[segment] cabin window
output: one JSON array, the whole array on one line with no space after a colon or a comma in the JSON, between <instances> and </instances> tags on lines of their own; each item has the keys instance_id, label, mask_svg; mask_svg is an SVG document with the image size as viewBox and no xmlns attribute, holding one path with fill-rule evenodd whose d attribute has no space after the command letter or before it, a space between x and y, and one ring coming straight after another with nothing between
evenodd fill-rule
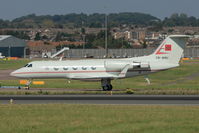
<instances>
[{"instance_id":1,"label":"cabin window","mask_svg":"<svg viewBox=\"0 0 199 133\"><path fill-rule=\"evenodd\" d=\"M87 67L82 67L82 70L87 70Z\"/></svg>"},{"instance_id":2,"label":"cabin window","mask_svg":"<svg viewBox=\"0 0 199 133\"><path fill-rule=\"evenodd\" d=\"M55 67L54 70L59 70L59 68Z\"/></svg>"},{"instance_id":3,"label":"cabin window","mask_svg":"<svg viewBox=\"0 0 199 133\"><path fill-rule=\"evenodd\" d=\"M96 67L91 67L92 70L96 70Z\"/></svg>"},{"instance_id":4,"label":"cabin window","mask_svg":"<svg viewBox=\"0 0 199 133\"><path fill-rule=\"evenodd\" d=\"M63 67L63 70L68 70L68 67Z\"/></svg>"},{"instance_id":5,"label":"cabin window","mask_svg":"<svg viewBox=\"0 0 199 133\"><path fill-rule=\"evenodd\" d=\"M73 67L73 70L77 70L77 67Z\"/></svg>"},{"instance_id":6,"label":"cabin window","mask_svg":"<svg viewBox=\"0 0 199 133\"><path fill-rule=\"evenodd\" d=\"M26 67L30 64L27 64L23 67Z\"/></svg>"},{"instance_id":7,"label":"cabin window","mask_svg":"<svg viewBox=\"0 0 199 133\"><path fill-rule=\"evenodd\" d=\"M30 64L26 67L32 67L32 64Z\"/></svg>"}]
</instances>

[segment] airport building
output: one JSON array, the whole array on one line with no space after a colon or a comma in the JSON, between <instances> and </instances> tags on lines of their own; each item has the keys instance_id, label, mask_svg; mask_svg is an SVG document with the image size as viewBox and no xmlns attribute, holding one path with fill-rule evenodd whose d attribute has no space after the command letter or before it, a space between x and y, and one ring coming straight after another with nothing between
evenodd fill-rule
<instances>
[{"instance_id":1,"label":"airport building","mask_svg":"<svg viewBox=\"0 0 199 133\"><path fill-rule=\"evenodd\" d=\"M25 57L26 53L26 42L23 40L10 35L0 35L0 54L1 52L3 56L8 57Z\"/></svg>"}]
</instances>

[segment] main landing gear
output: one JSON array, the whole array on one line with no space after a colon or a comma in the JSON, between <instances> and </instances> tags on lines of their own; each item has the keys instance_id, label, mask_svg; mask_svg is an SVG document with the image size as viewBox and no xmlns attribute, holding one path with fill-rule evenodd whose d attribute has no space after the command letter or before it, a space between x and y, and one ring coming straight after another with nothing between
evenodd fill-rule
<instances>
[{"instance_id":1,"label":"main landing gear","mask_svg":"<svg viewBox=\"0 0 199 133\"><path fill-rule=\"evenodd\" d=\"M101 84L103 91L111 91L113 87L111 84L111 79L101 79Z\"/></svg>"}]
</instances>

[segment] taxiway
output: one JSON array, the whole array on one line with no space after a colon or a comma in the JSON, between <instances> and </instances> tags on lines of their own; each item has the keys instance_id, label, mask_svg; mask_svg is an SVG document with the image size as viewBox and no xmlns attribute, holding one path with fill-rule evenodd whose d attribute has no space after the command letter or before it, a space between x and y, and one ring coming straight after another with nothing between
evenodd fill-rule
<instances>
[{"instance_id":1,"label":"taxiway","mask_svg":"<svg viewBox=\"0 0 199 133\"><path fill-rule=\"evenodd\" d=\"M149 105L199 105L199 95L186 95L182 96L176 95L23 95L19 96L15 95L11 95L9 96L0 96L0 103L3 104L9 104L11 100L12 102L13 100L13 104L46 104L55 103L76 104L108 104L135 105L144 105L142 104Z\"/></svg>"}]
</instances>

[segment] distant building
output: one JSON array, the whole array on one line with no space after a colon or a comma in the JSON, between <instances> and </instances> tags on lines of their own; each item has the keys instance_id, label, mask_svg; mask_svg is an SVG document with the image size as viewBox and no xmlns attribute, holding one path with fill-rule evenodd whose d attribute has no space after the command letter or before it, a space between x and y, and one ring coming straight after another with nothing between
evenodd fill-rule
<instances>
[{"instance_id":1,"label":"distant building","mask_svg":"<svg viewBox=\"0 0 199 133\"><path fill-rule=\"evenodd\" d=\"M138 40L139 38L138 32L132 32L132 39L134 40Z\"/></svg>"},{"instance_id":2,"label":"distant building","mask_svg":"<svg viewBox=\"0 0 199 133\"><path fill-rule=\"evenodd\" d=\"M114 35L114 39L118 39L123 38L126 40L131 40L132 38L132 32L128 31L122 32L124 31L119 31L121 32L116 32L112 35Z\"/></svg>"},{"instance_id":3,"label":"distant building","mask_svg":"<svg viewBox=\"0 0 199 133\"><path fill-rule=\"evenodd\" d=\"M23 40L22 40L10 35L0 35L0 54L1 52L3 56L10 57L24 57L26 52L25 53L26 49L26 42Z\"/></svg>"},{"instance_id":4,"label":"distant building","mask_svg":"<svg viewBox=\"0 0 199 133\"><path fill-rule=\"evenodd\" d=\"M124 33L122 32L115 32L114 35L114 39L119 39L124 37Z\"/></svg>"},{"instance_id":5,"label":"distant building","mask_svg":"<svg viewBox=\"0 0 199 133\"><path fill-rule=\"evenodd\" d=\"M144 31L139 31L138 34L138 39L141 40L145 40L146 32Z\"/></svg>"},{"instance_id":6,"label":"distant building","mask_svg":"<svg viewBox=\"0 0 199 133\"><path fill-rule=\"evenodd\" d=\"M132 38L132 32L128 31L125 31L124 34L125 39L127 40L131 40Z\"/></svg>"},{"instance_id":7,"label":"distant building","mask_svg":"<svg viewBox=\"0 0 199 133\"><path fill-rule=\"evenodd\" d=\"M137 31L130 33L133 35L131 35L133 40L145 40L146 34L146 32L144 31Z\"/></svg>"}]
</instances>

